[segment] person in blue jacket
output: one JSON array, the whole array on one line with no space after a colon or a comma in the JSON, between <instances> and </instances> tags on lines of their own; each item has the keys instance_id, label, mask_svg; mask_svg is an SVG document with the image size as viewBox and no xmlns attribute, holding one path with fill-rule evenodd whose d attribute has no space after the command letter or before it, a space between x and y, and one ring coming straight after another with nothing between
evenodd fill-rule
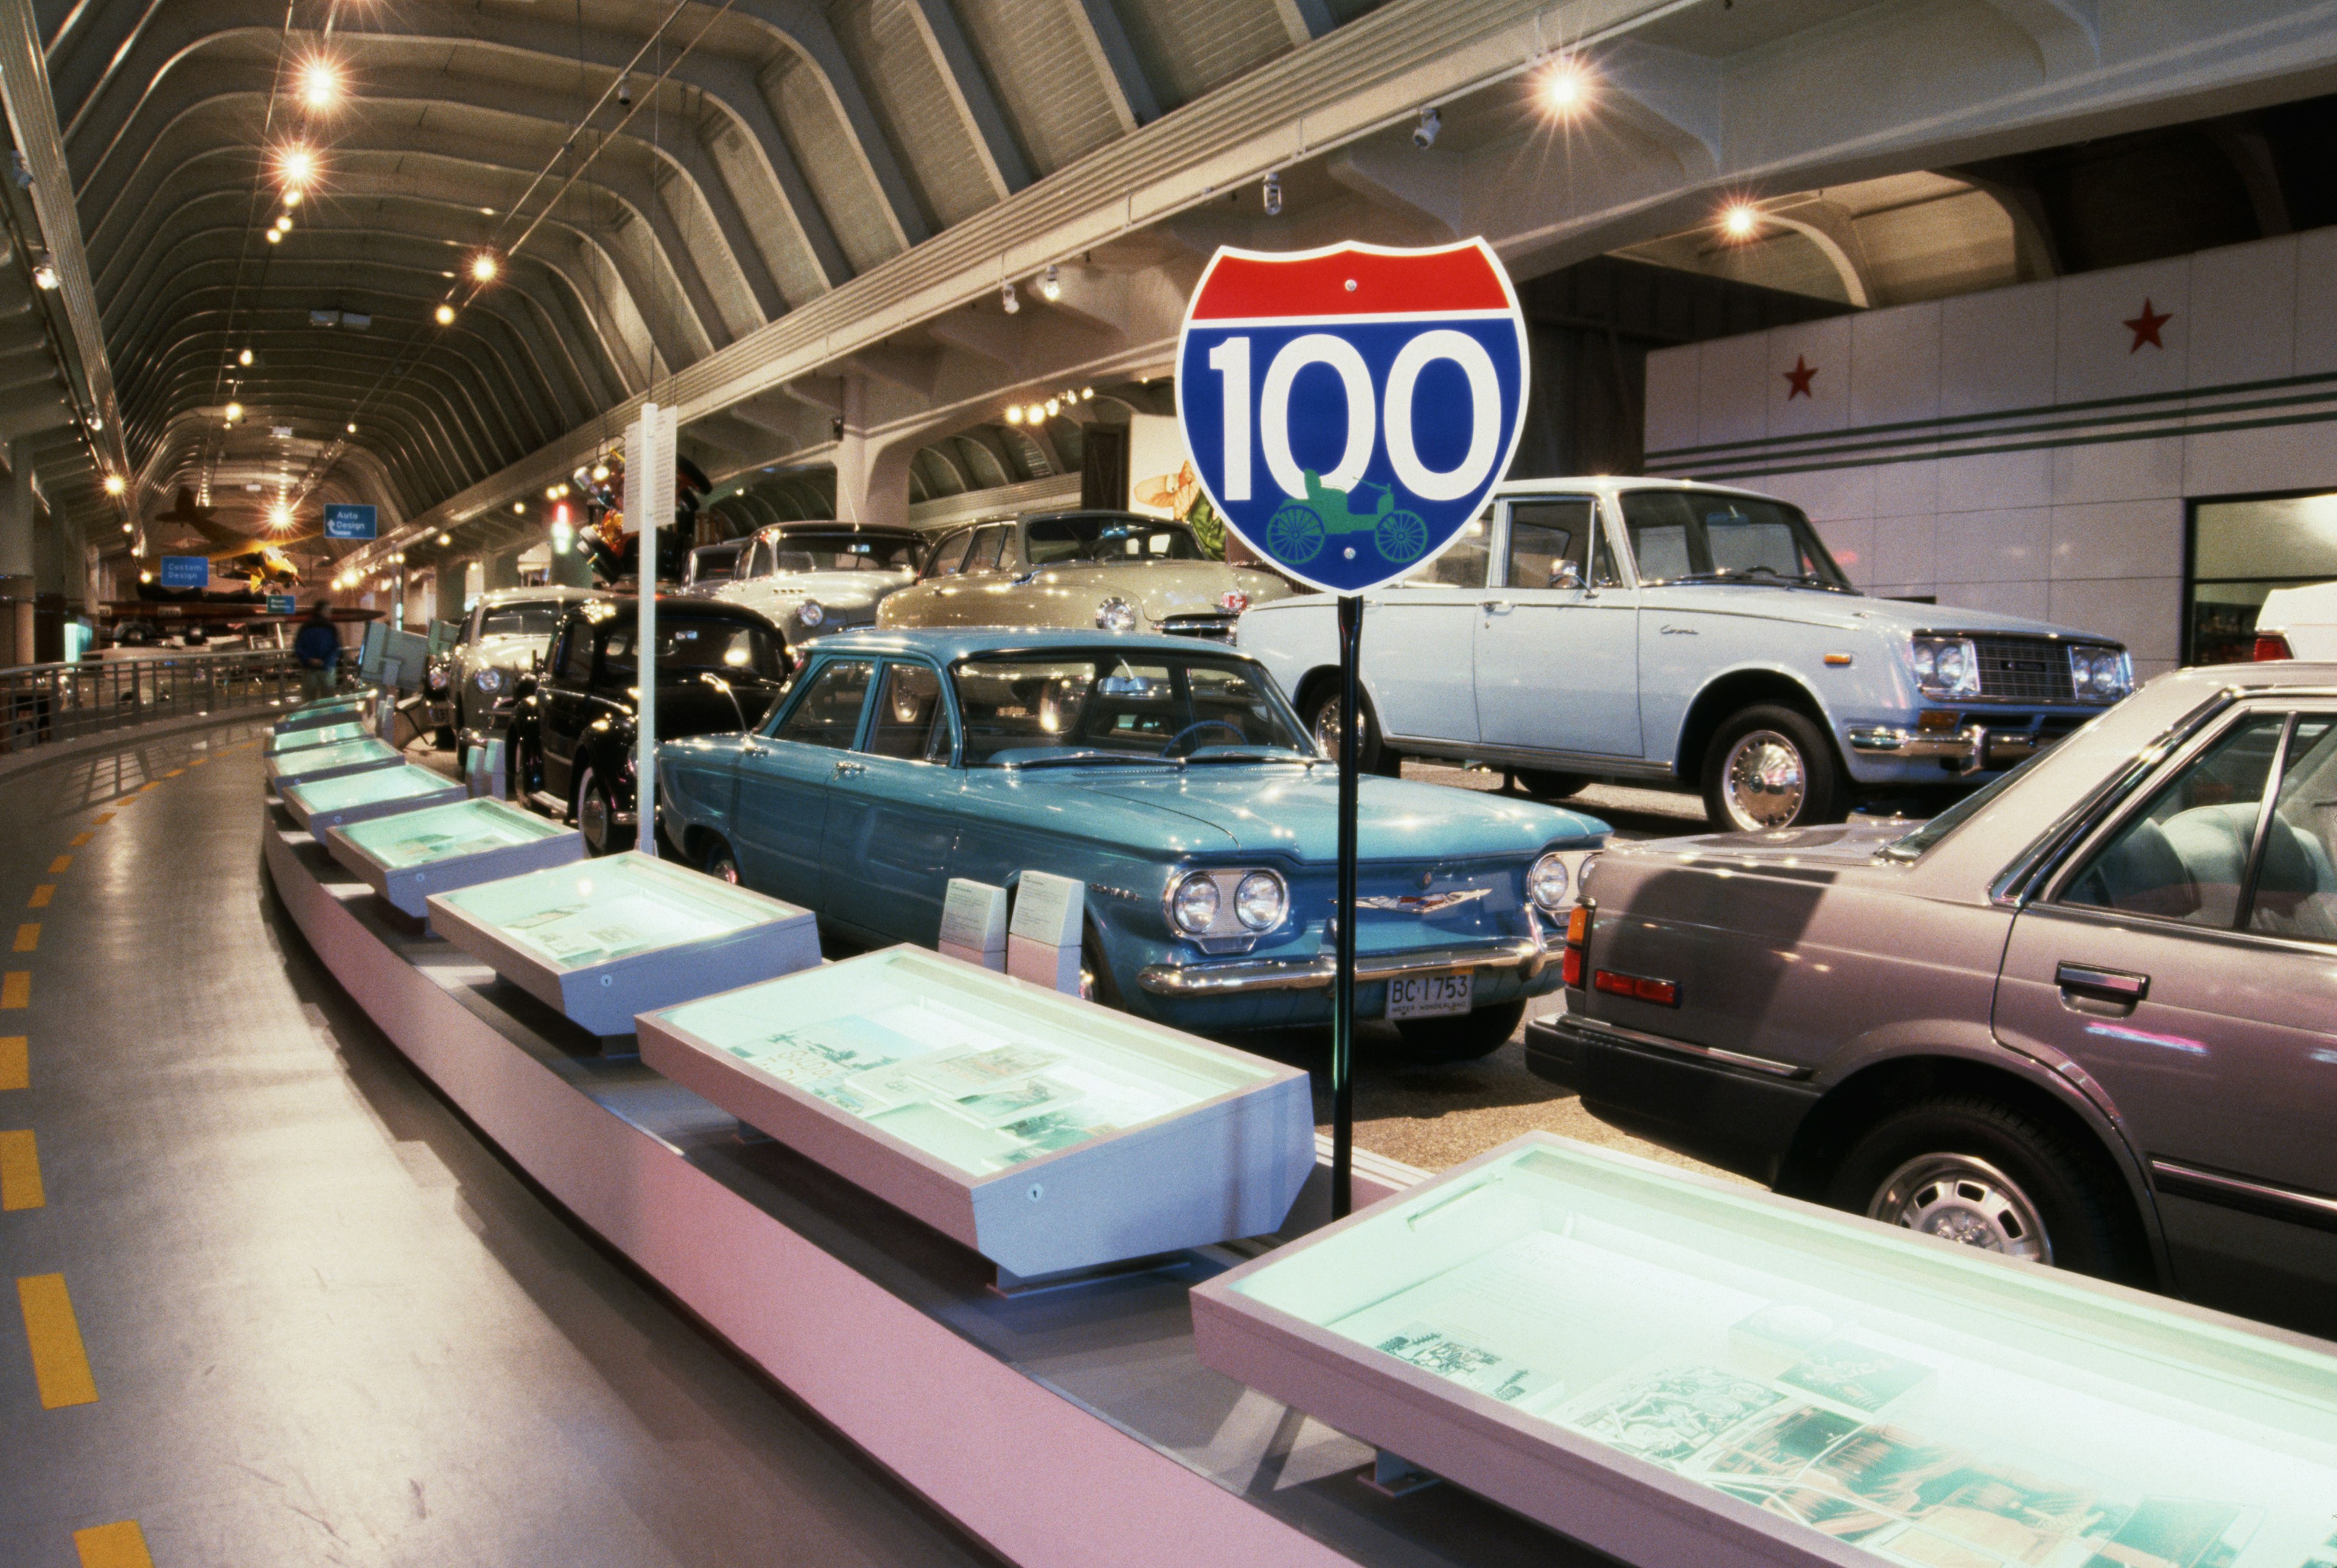
<instances>
[{"instance_id":1,"label":"person in blue jacket","mask_svg":"<svg viewBox=\"0 0 2337 1568\"><path fill-rule=\"evenodd\" d=\"M320 599L312 606L309 617L296 637L293 653L302 670L303 700L316 700L331 696L337 689L341 638L331 619L328 604Z\"/></svg>"}]
</instances>

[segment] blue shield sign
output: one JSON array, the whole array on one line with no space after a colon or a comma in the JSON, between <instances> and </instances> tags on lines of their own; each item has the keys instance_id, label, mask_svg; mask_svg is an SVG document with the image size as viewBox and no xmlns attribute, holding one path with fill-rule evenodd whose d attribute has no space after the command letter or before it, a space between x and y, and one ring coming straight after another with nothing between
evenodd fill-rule
<instances>
[{"instance_id":1,"label":"blue shield sign","mask_svg":"<svg viewBox=\"0 0 2337 1568\"><path fill-rule=\"evenodd\" d=\"M208 588L210 579L210 561L205 557L165 556L161 560L160 585L165 589L200 589Z\"/></svg>"},{"instance_id":2,"label":"blue shield sign","mask_svg":"<svg viewBox=\"0 0 2337 1568\"><path fill-rule=\"evenodd\" d=\"M1530 374L1522 315L1504 268L1481 239L1429 249L1399 249L1354 243L1295 254L1219 249L1197 285L1180 335L1177 389L1179 419L1203 488L1220 516L1252 549L1291 577L1325 591L1353 595L1413 573L1458 539L1507 470L1521 430Z\"/></svg>"},{"instance_id":3,"label":"blue shield sign","mask_svg":"<svg viewBox=\"0 0 2337 1568\"><path fill-rule=\"evenodd\" d=\"M270 594L265 597L268 614L290 617L298 612L297 597L287 594Z\"/></svg>"},{"instance_id":4,"label":"blue shield sign","mask_svg":"<svg viewBox=\"0 0 2337 1568\"><path fill-rule=\"evenodd\" d=\"M376 537L376 507L370 503L328 503L323 509L324 535L330 540L371 541Z\"/></svg>"}]
</instances>

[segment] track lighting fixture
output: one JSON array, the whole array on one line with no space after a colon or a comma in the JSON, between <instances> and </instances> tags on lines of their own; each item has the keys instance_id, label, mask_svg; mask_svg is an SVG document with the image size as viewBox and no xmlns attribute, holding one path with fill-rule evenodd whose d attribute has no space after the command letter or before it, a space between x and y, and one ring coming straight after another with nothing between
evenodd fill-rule
<instances>
[{"instance_id":1,"label":"track lighting fixture","mask_svg":"<svg viewBox=\"0 0 2337 1568\"><path fill-rule=\"evenodd\" d=\"M1046 269L1039 285L1039 292L1043 298L1051 302L1061 299L1062 289L1057 265L1050 264Z\"/></svg>"},{"instance_id":2,"label":"track lighting fixture","mask_svg":"<svg viewBox=\"0 0 2337 1568\"><path fill-rule=\"evenodd\" d=\"M456 312L450 303L441 303L435 309L434 317L437 324L443 326L450 325L455 321Z\"/></svg>"},{"instance_id":3,"label":"track lighting fixture","mask_svg":"<svg viewBox=\"0 0 2337 1568\"><path fill-rule=\"evenodd\" d=\"M39 288L45 290L54 290L59 287L60 278L53 260L44 252L35 252L31 275L33 280Z\"/></svg>"},{"instance_id":4,"label":"track lighting fixture","mask_svg":"<svg viewBox=\"0 0 2337 1568\"><path fill-rule=\"evenodd\" d=\"M629 106L632 101L632 94L629 73L621 75L617 89L617 102L622 106Z\"/></svg>"},{"instance_id":5,"label":"track lighting fixture","mask_svg":"<svg viewBox=\"0 0 2337 1568\"><path fill-rule=\"evenodd\" d=\"M1269 170L1265 177L1262 188L1263 209L1268 217L1279 216L1283 209L1283 191L1277 171Z\"/></svg>"},{"instance_id":6,"label":"track lighting fixture","mask_svg":"<svg viewBox=\"0 0 2337 1568\"><path fill-rule=\"evenodd\" d=\"M1411 137L1414 145L1423 151L1432 148L1441 131L1442 125L1440 110L1433 105L1422 108L1419 112L1418 120Z\"/></svg>"},{"instance_id":7,"label":"track lighting fixture","mask_svg":"<svg viewBox=\"0 0 2337 1568\"><path fill-rule=\"evenodd\" d=\"M1005 314L1012 315L1018 313L1021 306L1014 284L1010 280L1002 285L1001 303L1002 308Z\"/></svg>"}]
</instances>

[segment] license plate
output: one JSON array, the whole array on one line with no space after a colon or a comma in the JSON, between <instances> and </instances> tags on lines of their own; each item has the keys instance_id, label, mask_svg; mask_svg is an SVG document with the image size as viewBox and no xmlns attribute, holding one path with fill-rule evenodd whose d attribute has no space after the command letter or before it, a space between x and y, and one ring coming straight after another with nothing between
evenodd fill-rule
<instances>
[{"instance_id":1,"label":"license plate","mask_svg":"<svg viewBox=\"0 0 2337 1568\"><path fill-rule=\"evenodd\" d=\"M1464 1014L1471 1010L1473 975L1468 972L1401 977L1389 980L1385 1017L1391 1020Z\"/></svg>"}]
</instances>

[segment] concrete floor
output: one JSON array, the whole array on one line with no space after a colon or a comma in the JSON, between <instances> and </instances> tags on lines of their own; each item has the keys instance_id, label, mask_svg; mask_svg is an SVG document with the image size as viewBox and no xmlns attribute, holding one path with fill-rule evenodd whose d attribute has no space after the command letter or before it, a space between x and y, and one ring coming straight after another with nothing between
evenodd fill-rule
<instances>
[{"instance_id":1,"label":"concrete floor","mask_svg":"<svg viewBox=\"0 0 2337 1568\"><path fill-rule=\"evenodd\" d=\"M0 1303L0 1563L7 1568L309 1563L515 1565L959 1564L990 1561L563 1221L428 1092L315 964L269 895L257 853L262 795L256 726L239 724L17 773L0 784L0 1252L16 1299Z\"/></svg>"}]
</instances>

